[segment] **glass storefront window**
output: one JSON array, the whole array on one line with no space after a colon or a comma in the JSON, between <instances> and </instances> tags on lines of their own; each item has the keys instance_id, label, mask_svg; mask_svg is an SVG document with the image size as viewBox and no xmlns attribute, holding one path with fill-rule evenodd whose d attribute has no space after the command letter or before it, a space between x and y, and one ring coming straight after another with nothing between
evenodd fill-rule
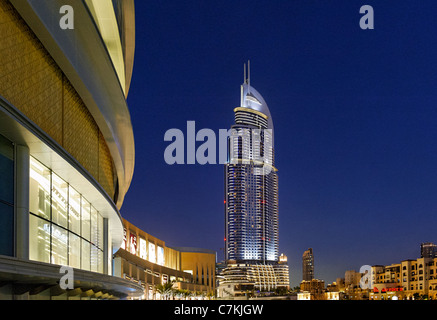
<instances>
[{"instance_id":1,"label":"glass storefront window","mask_svg":"<svg viewBox=\"0 0 437 320\"><path fill-rule=\"evenodd\" d=\"M97 272L98 270L98 263L99 259L98 254L99 250L95 245L91 244L91 271Z\"/></svg>"},{"instance_id":2,"label":"glass storefront window","mask_svg":"<svg viewBox=\"0 0 437 320\"><path fill-rule=\"evenodd\" d=\"M81 197L79 193L73 188L70 185L69 190L69 204L68 208L69 228L70 231L75 233L80 236L81 224Z\"/></svg>"},{"instance_id":3,"label":"glass storefront window","mask_svg":"<svg viewBox=\"0 0 437 320\"><path fill-rule=\"evenodd\" d=\"M84 198L82 196L82 202L81 223L81 236L85 239L89 241L90 241L91 223L91 206L89 202Z\"/></svg>"},{"instance_id":4,"label":"glass storefront window","mask_svg":"<svg viewBox=\"0 0 437 320\"><path fill-rule=\"evenodd\" d=\"M91 243L97 246L98 244L98 230L97 215L98 215L96 210L92 205L91 208Z\"/></svg>"},{"instance_id":5,"label":"glass storefront window","mask_svg":"<svg viewBox=\"0 0 437 320\"><path fill-rule=\"evenodd\" d=\"M81 269L90 271L90 262L91 250L90 246L91 246L89 242L82 239L81 259Z\"/></svg>"},{"instance_id":6,"label":"glass storefront window","mask_svg":"<svg viewBox=\"0 0 437 320\"><path fill-rule=\"evenodd\" d=\"M67 265L85 270L103 273L104 269L104 219L96 209L78 192L58 175L31 157L30 164L30 184L29 249L29 256L31 260L62 265ZM4 210L0 198L0 215ZM13 227L13 221L6 224ZM0 237L0 250L3 241ZM12 210L11 216L13 219L13 203Z\"/></svg>"},{"instance_id":7,"label":"glass storefront window","mask_svg":"<svg viewBox=\"0 0 437 320\"><path fill-rule=\"evenodd\" d=\"M51 190L52 200L51 202L52 206L52 222L56 224L66 228L68 227L67 223L68 221L67 217L68 195L68 184L59 177L56 174L52 173L52 186Z\"/></svg>"},{"instance_id":8,"label":"glass storefront window","mask_svg":"<svg viewBox=\"0 0 437 320\"><path fill-rule=\"evenodd\" d=\"M68 265L68 233L65 229L52 224L52 238L51 263L55 264L64 265Z\"/></svg>"},{"instance_id":9,"label":"glass storefront window","mask_svg":"<svg viewBox=\"0 0 437 320\"><path fill-rule=\"evenodd\" d=\"M0 201L0 255L6 255L13 256L13 239L14 231L13 233L14 223L14 207L10 205L4 203Z\"/></svg>"},{"instance_id":10,"label":"glass storefront window","mask_svg":"<svg viewBox=\"0 0 437 320\"><path fill-rule=\"evenodd\" d=\"M29 227L30 231L29 240L29 259L49 263L50 261L50 223L34 215L30 215L29 220Z\"/></svg>"},{"instance_id":11,"label":"glass storefront window","mask_svg":"<svg viewBox=\"0 0 437 320\"><path fill-rule=\"evenodd\" d=\"M104 258L103 251L99 249L98 252L98 272L103 273L104 271Z\"/></svg>"},{"instance_id":12,"label":"glass storefront window","mask_svg":"<svg viewBox=\"0 0 437 320\"><path fill-rule=\"evenodd\" d=\"M104 248L104 227L103 218L98 212L97 216L98 230L98 240L97 245L102 251Z\"/></svg>"},{"instance_id":13,"label":"glass storefront window","mask_svg":"<svg viewBox=\"0 0 437 320\"><path fill-rule=\"evenodd\" d=\"M29 203L30 211L34 214L38 215L48 220L51 218L50 213L50 201L51 179L51 174L50 170L32 158L31 157L30 166L30 192Z\"/></svg>"},{"instance_id":14,"label":"glass storefront window","mask_svg":"<svg viewBox=\"0 0 437 320\"><path fill-rule=\"evenodd\" d=\"M74 268L81 268L81 241L80 237L70 232L69 235L69 266L70 266Z\"/></svg>"},{"instance_id":15,"label":"glass storefront window","mask_svg":"<svg viewBox=\"0 0 437 320\"><path fill-rule=\"evenodd\" d=\"M13 254L14 232L14 148L12 143L0 135L0 212L0 254L12 256Z\"/></svg>"},{"instance_id":16,"label":"glass storefront window","mask_svg":"<svg viewBox=\"0 0 437 320\"><path fill-rule=\"evenodd\" d=\"M1 175L0 184L0 200L6 203L11 204L15 203L14 202L14 148L11 142L7 140L0 135L0 177Z\"/></svg>"}]
</instances>

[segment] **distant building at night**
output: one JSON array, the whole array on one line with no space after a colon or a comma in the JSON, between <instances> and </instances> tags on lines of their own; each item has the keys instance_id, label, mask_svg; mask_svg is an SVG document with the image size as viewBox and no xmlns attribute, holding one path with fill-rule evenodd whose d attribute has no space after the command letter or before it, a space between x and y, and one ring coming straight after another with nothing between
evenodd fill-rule
<instances>
[{"instance_id":1,"label":"distant building at night","mask_svg":"<svg viewBox=\"0 0 437 320\"><path fill-rule=\"evenodd\" d=\"M428 242L424 243L421 243L421 258L432 258L437 257L437 247L434 243Z\"/></svg>"},{"instance_id":2,"label":"distant building at night","mask_svg":"<svg viewBox=\"0 0 437 320\"><path fill-rule=\"evenodd\" d=\"M235 117L235 123L231 128L228 147L228 160L224 167L225 171L225 257L227 267L224 271L230 277L236 280L235 273L239 274L240 279L245 286L248 282L253 284L255 289L272 290L280 286L289 286L288 275L288 265L283 261L279 262L278 188L277 168L274 163L274 142L273 121L267 104L259 92L250 85L250 66L247 76L241 86L241 99L240 106L234 109ZM255 279L249 275L253 273L262 275ZM274 279L282 279L286 273L288 279L278 281ZM277 277L279 271L281 276ZM225 282L231 279L224 279Z\"/></svg>"},{"instance_id":3,"label":"distant building at night","mask_svg":"<svg viewBox=\"0 0 437 320\"><path fill-rule=\"evenodd\" d=\"M404 260L399 263L387 265L374 265L370 267L370 274L356 272L351 270L345 272L345 278L338 278L336 282L337 289L342 294L345 299L352 300L415 300L420 299L433 300L437 300L437 257L432 258L428 257L420 257L422 258ZM362 280L366 280L367 277L369 281L369 286L365 281L366 286L361 284Z\"/></svg>"},{"instance_id":4,"label":"distant building at night","mask_svg":"<svg viewBox=\"0 0 437 320\"><path fill-rule=\"evenodd\" d=\"M302 256L302 280L305 281L310 281L315 278L314 277L314 259L313 250L314 249L310 248L304 252Z\"/></svg>"},{"instance_id":5,"label":"distant building at night","mask_svg":"<svg viewBox=\"0 0 437 320\"><path fill-rule=\"evenodd\" d=\"M310 280L303 280L300 285L300 291L303 293L310 293L312 301L313 300L323 300L326 298L324 297L325 291L325 283L323 280L317 279L312 279Z\"/></svg>"}]
</instances>

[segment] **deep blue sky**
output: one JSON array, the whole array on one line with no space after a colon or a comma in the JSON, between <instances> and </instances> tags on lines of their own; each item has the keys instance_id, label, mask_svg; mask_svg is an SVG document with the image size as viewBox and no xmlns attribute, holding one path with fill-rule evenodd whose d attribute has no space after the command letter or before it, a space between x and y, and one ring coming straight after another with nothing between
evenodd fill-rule
<instances>
[{"instance_id":1,"label":"deep blue sky","mask_svg":"<svg viewBox=\"0 0 437 320\"><path fill-rule=\"evenodd\" d=\"M364 264L389 264L420 256L420 242L437 242L437 34L437 1L297 0L289 1L136 1L136 53L133 77L128 99L136 142L136 163L133 181L121 211L123 217L171 246L194 246L217 250L219 261L223 258L224 216L224 181L222 165L166 165L163 155L169 143L164 141L164 133L172 127L185 131L187 121L196 120L196 128L227 129L233 124L233 108L239 105L244 62L251 59L251 84L263 95L269 106L275 126L275 151L279 180L279 216L280 250L289 257L292 286L301 282L301 257L304 250L312 246L315 256L315 276L330 283L350 269L358 270ZM361 30L359 9L364 4L372 5L375 13L375 30Z\"/></svg>"}]
</instances>

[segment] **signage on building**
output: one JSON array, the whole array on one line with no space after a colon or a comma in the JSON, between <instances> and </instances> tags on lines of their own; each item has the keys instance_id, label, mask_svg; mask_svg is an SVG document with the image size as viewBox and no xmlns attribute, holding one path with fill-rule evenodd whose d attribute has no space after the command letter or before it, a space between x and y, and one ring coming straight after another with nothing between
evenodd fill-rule
<instances>
[{"instance_id":1,"label":"signage on building","mask_svg":"<svg viewBox=\"0 0 437 320\"><path fill-rule=\"evenodd\" d=\"M124 228L123 235L123 239L121 247L122 249L126 250L126 239L127 241L126 232L126 228Z\"/></svg>"},{"instance_id":2,"label":"signage on building","mask_svg":"<svg viewBox=\"0 0 437 320\"><path fill-rule=\"evenodd\" d=\"M399 291L403 291L403 288L401 287L397 287L395 288L383 288L381 289L381 293L392 292ZM374 286L373 292L375 293L379 293L379 290L375 287Z\"/></svg>"},{"instance_id":3,"label":"signage on building","mask_svg":"<svg viewBox=\"0 0 437 320\"><path fill-rule=\"evenodd\" d=\"M136 255L137 249L137 238L135 234L131 233L130 236L130 253L134 254L135 255Z\"/></svg>"},{"instance_id":4,"label":"signage on building","mask_svg":"<svg viewBox=\"0 0 437 320\"><path fill-rule=\"evenodd\" d=\"M141 238L139 240L140 247L139 248L139 254L140 258L145 259L147 259L147 243L145 239Z\"/></svg>"},{"instance_id":5,"label":"signage on building","mask_svg":"<svg viewBox=\"0 0 437 320\"><path fill-rule=\"evenodd\" d=\"M149 242L149 261L153 263L156 263L156 247L154 243Z\"/></svg>"},{"instance_id":6,"label":"signage on building","mask_svg":"<svg viewBox=\"0 0 437 320\"><path fill-rule=\"evenodd\" d=\"M157 257L157 264L162 265L164 265L164 248L160 246L158 246Z\"/></svg>"}]
</instances>

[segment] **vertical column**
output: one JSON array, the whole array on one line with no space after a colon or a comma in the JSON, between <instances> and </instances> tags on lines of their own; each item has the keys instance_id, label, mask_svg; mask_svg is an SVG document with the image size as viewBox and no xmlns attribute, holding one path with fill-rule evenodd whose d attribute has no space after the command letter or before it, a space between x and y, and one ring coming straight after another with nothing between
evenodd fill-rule
<instances>
[{"instance_id":1,"label":"vertical column","mask_svg":"<svg viewBox=\"0 0 437 320\"><path fill-rule=\"evenodd\" d=\"M111 267L109 263L112 259L112 250L110 250L109 245L109 226L108 219L104 217L103 222L103 257L104 255L103 264L104 262L103 269L103 273L111 275L112 274L109 273L113 271L109 269Z\"/></svg>"},{"instance_id":2,"label":"vertical column","mask_svg":"<svg viewBox=\"0 0 437 320\"><path fill-rule=\"evenodd\" d=\"M15 215L16 219L15 228L16 232L15 251L16 257L21 259L28 260L29 258L29 194L30 160L29 147L21 145L16 145L15 150Z\"/></svg>"},{"instance_id":3,"label":"vertical column","mask_svg":"<svg viewBox=\"0 0 437 320\"><path fill-rule=\"evenodd\" d=\"M121 257L115 257L112 262L113 264L113 276L115 276L123 278L123 261Z\"/></svg>"}]
</instances>

